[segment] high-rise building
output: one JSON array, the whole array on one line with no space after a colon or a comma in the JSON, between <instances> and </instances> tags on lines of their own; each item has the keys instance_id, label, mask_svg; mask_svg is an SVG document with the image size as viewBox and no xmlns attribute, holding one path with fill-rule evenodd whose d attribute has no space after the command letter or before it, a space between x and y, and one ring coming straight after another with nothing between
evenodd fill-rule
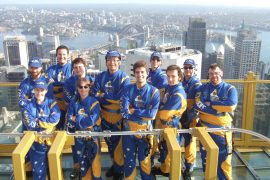
<instances>
[{"instance_id":1,"label":"high-rise building","mask_svg":"<svg viewBox=\"0 0 270 180\"><path fill-rule=\"evenodd\" d=\"M259 79L265 79L266 69L266 63L262 61L259 61L258 64L257 70L257 74L259 77Z\"/></svg>"},{"instance_id":2,"label":"high-rise building","mask_svg":"<svg viewBox=\"0 0 270 180\"><path fill-rule=\"evenodd\" d=\"M50 51L55 50L59 45L60 47L60 41L59 36L49 35L47 35L42 37L42 52L43 58L50 58Z\"/></svg>"},{"instance_id":3,"label":"high-rise building","mask_svg":"<svg viewBox=\"0 0 270 180\"><path fill-rule=\"evenodd\" d=\"M235 50L235 58L234 65L235 63L234 79L240 79L244 78L248 71L258 72L257 71L257 70L260 54L261 44L261 40L257 40L257 33L251 30L248 30L244 28L244 26L242 26L242 27L237 33L236 43Z\"/></svg>"},{"instance_id":4,"label":"high-rise building","mask_svg":"<svg viewBox=\"0 0 270 180\"><path fill-rule=\"evenodd\" d=\"M28 53L29 59L31 59L35 57L40 57L38 55L38 51L37 42L35 41L27 41Z\"/></svg>"},{"instance_id":5,"label":"high-rise building","mask_svg":"<svg viewBox=\"0 0 270 180\"><path fill-rule=\"evenodd\" d=\"M189 18L189 24L188 29L185 36L185 44L188 49L192 49L199 50L202 54L202 65L203 63L201 74L202 72L201 76L202 78L206 78L207 74L208 66L207 68L205 64L204 66L205 56L206 38L206 22L201 18Z\"/></svg>"},{"instance_id":6,"label":"high-rise building","mask_svg":"<svg viewBox=\"0 0 270 180\"><path fill-rule=\"evenodd\" d=\"M232 40L232 39L226 36L225 35L224 50L224 78L227 79L233 79L234 77L234 62L235 48L235 44Z\"/></svg>"},{"instance_id":7,"label":"high-rise building","mask_svg":"<svg viewBox=\"0 0 270 180\"><path fill-rule=\"evenodd\" d=\"M28 55L27 42L25 37L23 36L5 36L4 39L3 43L5 58L5 64L8 66L22 65L28 68L28 59L29 59Z\"/></svg>"}]
</instances>

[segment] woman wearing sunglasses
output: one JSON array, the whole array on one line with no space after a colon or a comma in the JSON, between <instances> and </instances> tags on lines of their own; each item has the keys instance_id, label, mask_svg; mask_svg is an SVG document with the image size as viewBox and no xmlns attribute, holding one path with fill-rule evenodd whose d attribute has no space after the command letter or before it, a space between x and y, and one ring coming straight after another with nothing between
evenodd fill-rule
<instances>
[{"instance_id":1,"label":"woman wearing sunglasses","mask_svg":"<svg viewBox=\"0 0 270 180\"><path fill-rule=\"evenodd\" d=\"M69 132L80 131L100 131L100 121L101 123L100 114L100 106L98 101L94 97L90 96L90 89L92 85L89 80L85 78L82 78L78 80L76 85L79 95L77 99L71 101L68 109L67 120L67 128ZM80 165L80 173L82 179L86 179L101 180L101 173L100 150L100 142L98 137L79 137L75 139L75 147Z\"/></svg>"}]
</instances>

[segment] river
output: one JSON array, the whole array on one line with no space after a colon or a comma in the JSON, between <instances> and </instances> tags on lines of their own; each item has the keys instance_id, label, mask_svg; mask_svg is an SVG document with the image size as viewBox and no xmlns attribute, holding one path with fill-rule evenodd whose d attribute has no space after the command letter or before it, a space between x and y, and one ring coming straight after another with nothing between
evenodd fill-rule
<instances>
[{"instance_id":1,"label":"river","mask_svg":"<svg viewBox=\"0 0 270 180\"><path fill-rule=\"evenodd\" d=\"M103 43L108 42L109 37L109 33L101 32L94 32L88 31L84 33L83 33L76 37L70 38L62 38L60 39L61 43L67 46L71 49L78 49L89 48ZM265 62L269 62L270 60L270 31L259 31L258 34L258 38L262 40L262 43L260 56L260 60ZM11 32L0 33L0 53L3 53L3 44L4 36L9 35L13 36L16 35L22 35L20 30L15 30ZM170 39L165 37L164 40L165 44L170 42L176 44L181 44L181 40L179 39ZM26 39L29 40L34 40L36 39L36 35L25 35ZM127 43L125 39L124 41L120 41L120 46L126 48L127 48ZM163 42L163 38L161 37L155 40L156 45L157 44L161 44ZM229 32L225 31L214 30L214 31L219 32L221 32L225 34L229 34ZM139 42L138 46L143 46L144 42ZM232 35L236 36L236 32L232 32ZM209 42L207 42L208 47L209 46Z\"/></svg>"}]
</instances>

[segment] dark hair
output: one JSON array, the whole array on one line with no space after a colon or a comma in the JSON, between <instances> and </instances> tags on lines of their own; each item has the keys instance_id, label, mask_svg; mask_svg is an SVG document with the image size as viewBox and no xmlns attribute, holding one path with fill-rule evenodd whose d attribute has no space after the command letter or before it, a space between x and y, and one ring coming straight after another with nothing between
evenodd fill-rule
<instances>
[{"instance_id":1,"label":"dark hair","mask_svg":"<svg viewBox=\"0 0 270 180\"><path fill-rule=\"evenodd\" d=\"M75 58L72 62L72 69L75 64L79 64L80 63L84 65L85 68L87 65L86 61L85 60L85 59L78 57L80 58Z\"/></svg>"},{"instance_id":2,"label":"dark hair","mask_svg":"<svg viewBox=\"0 0 270 180\"><path fill-rule=\"evenodd\" d=\"M221 66L217 63L214 63L210 65L208 69L212 69L213 70L217 68L217 67L221 70L222 70Z\"/></svg>"},{"instance_id":3,"label":"dark hair","mask_svg":"<svg viewBox=\"0 0 270 180\"><path fill-rule=\"evenodd\" d=\"M178 75L182 81L183 77L181 69L178 65L171 65L169 66L168 66L166 70L166 75L168 71L177 70L178 74Z\"/></svg>"},{"instance_id":4,"label":"dark hair","mask_svg":"<svg viewBox=\"0 0 270 180\"><path fill-rule=\"evenodd\" d=\"M57 47L56 51L56 55L57 55L59 50L62 49L66 49L67 50L67 54L69 54L69 50L68 47L64 45L61 45Z\"/></svg>"},{"instance_id":5,"label":"dark hair","mask_svg":"<svg viewBox=\"0 0 270 180\"><path fill-rule=\"evenodd\" d=\"M141 61L137 61L133 66L133 73L135 74L136 69L142 67L144 67L147 71L147 65L145 61L143 60L139 60Z\"/></svg>"},{"instance_id":6,"label":"dark hair","mask_svg":"<svg viewBox=\"0 0 270 180\"><path fill-rule=\"evenodd\" d=\"M86 83L89 87L90 89L93 85L93 83L92 83L86 78L80 78L77 80L76 87L77 87L81 85L81 83Z\"/></svg>"}]
</instances>

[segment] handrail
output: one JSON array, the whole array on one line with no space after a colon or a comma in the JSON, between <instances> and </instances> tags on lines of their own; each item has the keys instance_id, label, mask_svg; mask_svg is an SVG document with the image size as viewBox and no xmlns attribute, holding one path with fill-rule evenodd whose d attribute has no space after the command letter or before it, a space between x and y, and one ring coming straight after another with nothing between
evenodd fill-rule
<instances>
[{"instance_id":1,"label":"handrail","mask_svg":"<svg viewBox=\"0 0 270 180\"><path fill-rule=\"evenodd\" d=\"M239 132L249 134L257 137L264 140L270 144L270 138L267 137L263 135L253 131L239 128L209 128L205 131L211 132L224 131Z\"/></svg>"},{"instance_id":2,"label":"handrail","mask_svg":"<svg viewBox=\"0 0 270 180\"><path fill-rule=\"evenodd\" d=\"M87 137L91 136L94 137L98 136L103 137L117 136L130 135L158 135L164 131L164 129L152 129L154 130L134 131L120 131L116 132L106 131L99 132L85 131L77 131L74 133L68 133L67 131L67 135L71 136L80 137ZM269 143L270 143L270 138L267 137L263 135L253 131L240 128L229 128L225 127L227 128L207 128L206 131L209 132L214 132L221 131L219 132L228 131L237 132L249 134L257 137ZM24 136L24 133L0 133L0 137L3 136L20 137ZM177 130L177 133L180 134L186 133L193 134L195 128L192 128L188 129L183 129ZM48 133L47 134L43 133L40 133L36 132L35 135L41 137L52 137L54 136L53 132L52 134Z\"/></svg>"},{"instance_id":3,"label":"handrail","mask_svg":"<svg viewBox=\"0 0 270 180\"><path fill-rule=\"evenodd\" d=\"M218 148L208 133L209 132L229 132L227 131L246 133L260 138L264 140L270 144L270 139L267 137L258 133L252 131L239 128L214 128L196 127L194 128L178 130L169 128L163 129L159 129L139 131L130 131L114 132L106 131L100 132L82 131L78 131L74 133L68 133L65 131L58 131L48 154L50 172L51 179L63 179L61 164L61 154L64 146L68 137L84 137L95 136L104 137L124 135L140 135L144 136L149 135L157 135L164 134L170 155L171 159L171 164L170 175L171 179L178 179L181 175L180 168L181 170L181 164L179 164L181 156L181 150L179 145L175 138L176 134L188 133L198 137L203 146L207 150L206 164L205 179L216 179L217 164L218 154ZM26 154L37 136L42 137L53 137L56 133L51 133L47 134L43 133L39 133L32 131L27 131L24 133L0 133L0 137L3 136L24 136L12 154L12 157L14 168L15 179L25 179L26 175L25 174L24 159ZM175 169L171 168L173 167L178 167ZM211 169L210 166L210 161L211 163Z\"/></svg>"}]
</instances>

